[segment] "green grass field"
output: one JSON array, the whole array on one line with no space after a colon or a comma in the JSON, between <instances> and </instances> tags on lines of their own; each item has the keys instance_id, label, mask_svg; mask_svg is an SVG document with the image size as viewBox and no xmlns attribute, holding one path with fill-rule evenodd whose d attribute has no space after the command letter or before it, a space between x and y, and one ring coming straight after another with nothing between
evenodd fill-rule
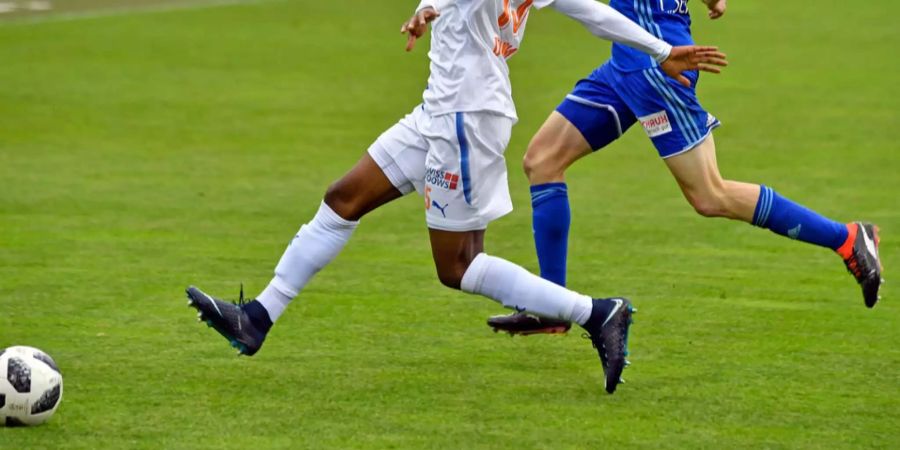
<instances>
[{"instance_id":1,"label":"green grass field","mask_svg":"<svg viewBox=\"0 0 900 450\"><path fill-rule=\"evenodd\" d=\"M725 123L716 133L721 171L729 178L767 183L790 197L841 220L866 219L881 224L887 283L881 305L867 311L855 283L834 254L736 222L700 218L691 210L640 129L573 168L568 179L574 214L569 274L572 288L594 295L629 295L638 307L626 384L612 397L602 392L602 371L593 349L578 335L507 339L483 326L487 316L504 312L497 304L440 287L431 262L420 197L410 196L366 217L347 249L290 307L257 357L236 358L224 339L196 321L182 294L192 282L215 294L236 297L241 281L251 296L267 284L276 261L299 226L313 215L326 186L352 165L378 135L418 103L427 73L425 45L406 55L397 29L416 3L305 0L87 18L0 22L0 347L20 344L40 347L55 357L65 376L64 402L51 422L35 429L0 429L0 448L434 448L438 449L509 448L896 448L900 443L900 301L893 270L900 266L900 116L899 3L893 0L801 2L733 1L726 19L711 24L698 1L693 6L697 41L719 44L732 62L722 77L705 76L699 88L703 104ZM535 270L527 184L519 163L530 136L575 82L608 56L608 46L550 9L533 14L524 48L510 61L520 118L507 153L516 211L490 227L487 250Z\"/></svg>"}]
</instances>

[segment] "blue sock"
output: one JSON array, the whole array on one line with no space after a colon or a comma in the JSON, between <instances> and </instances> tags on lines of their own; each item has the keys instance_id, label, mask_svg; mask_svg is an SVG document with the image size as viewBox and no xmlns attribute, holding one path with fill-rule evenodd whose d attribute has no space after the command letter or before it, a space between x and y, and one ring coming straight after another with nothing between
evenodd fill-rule
<instances>
[{"instance_id":1,"label":"blue sock","mask_svg":"<svg viewBox=\"0 0 900 450\"><path fill-rule=\"evenodd\" d=\"M541 277L561 286L566 286L567 250L569 229L571 218L566 183L547 183L531 187L531 192L533 212L533 232L540 268Z\"/></svg>"},{"instance_id":2,"label":"blue sock","mask_svg":"<svg viewBox=\"0 0 900 450\"><path fill-rule=\"evenodd\" d=\"M753 225L768 229L778 234L802 241L836 250L845 242L848 236L847 225L829 219L788 199L783 197L769 187L762 185L753 218Z\"/></svg>"}]
</instances>

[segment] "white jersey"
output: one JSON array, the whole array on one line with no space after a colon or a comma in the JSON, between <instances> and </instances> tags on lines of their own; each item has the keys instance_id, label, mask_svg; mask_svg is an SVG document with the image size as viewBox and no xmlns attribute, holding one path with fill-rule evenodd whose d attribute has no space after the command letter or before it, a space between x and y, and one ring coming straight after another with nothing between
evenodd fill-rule
<instances>
[{"instance_id":1,"label":"white jersey","mask_svg":"<svg viewBox=\"0 0 900 450\"><path fill-rule=\"evenodd\" d=\"M460 0L447 3L440 11L440 17L433 23L430 54L430 74L423 98L426 111L433 116L456 112L489 111L517 120L508 68L506 60L517 52L522 42L531 8L539 9L550 4L555 0Z\"/></svg>"}]
</instances>

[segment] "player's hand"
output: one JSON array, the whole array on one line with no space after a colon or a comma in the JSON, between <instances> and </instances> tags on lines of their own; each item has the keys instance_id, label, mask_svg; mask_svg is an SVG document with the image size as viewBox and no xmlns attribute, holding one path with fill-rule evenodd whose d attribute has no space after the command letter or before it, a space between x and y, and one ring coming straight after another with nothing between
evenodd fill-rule
<instances>
[{"instance_id":1,"label":"player's hand","mask_svg":"<svg viewBox=\"0 0 900 450\"><path fill-rule=\"evenodd\" d=\"M683 75L682 72L696 70L719 74L722 70L718 67L724 67L728 65L727 59L725 54L719 51L717 47L689 45L687 46L679 46L673 47L669 56L664 62L660 64L660 69L668 75L676 80L685 87L691 87L690 80Z\"/></svg>"},{"instance_id":2,"label":"player's hand","mask_svg":"<svg viewBox=\"0 0 900 450\"><path fill-rule=\"evenodd\" d=\"M714 20L720 18L725 14L727 7L727 0L704 0L709 10L708 14L709 18Z\"/></svg>"},{"instance_id":3,"label":"player's hand","mask_svg":"<svg viewBox=\"0 0 900 450\"><path fill-rule=\"evenodd\" d=\"M400 30L401 34L408 33L408 39L406 47L406 51L408 52L412 50L417 39L424 35L427 30L427 25L438 17L441 14L431 7L425 7L414 15L406 22L402 25Z\"/></svg>"}]
</instances>

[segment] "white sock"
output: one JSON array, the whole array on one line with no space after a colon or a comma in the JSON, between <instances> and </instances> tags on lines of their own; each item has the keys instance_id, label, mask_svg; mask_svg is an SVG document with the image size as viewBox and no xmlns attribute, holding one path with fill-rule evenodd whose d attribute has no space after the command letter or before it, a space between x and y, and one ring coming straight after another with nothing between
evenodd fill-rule
<instances>
[{"instance_id":1,"label":"white sock","mask_svg":"<svg viewBox=\"0 0 900 450\"><path fill-rule=\"evenodd\" d=\"M323 201L314 218L308 223L302 226L283 254L275 270L275 275L266 288L256 299L265 307L273 323L278 319L292 299L296 297L314 275L334 259L346 244L359 222L345 220L338 215Z\"/></svg>"},{"instance_id":2,"label":"white sock","mask_svg":"<svg viewBox=\"0 0 900 450\"><path fill-rule=\"evenodd\" d=\"M590 317L592 309L592 298L579 294L530 273L520 266L499 258L480 253L471 263L463 277L461 287L465 292L483 295L502 303L505 307L535 314L545 317L570 321L583 325Z\"/></svg>"}]
</instances>

